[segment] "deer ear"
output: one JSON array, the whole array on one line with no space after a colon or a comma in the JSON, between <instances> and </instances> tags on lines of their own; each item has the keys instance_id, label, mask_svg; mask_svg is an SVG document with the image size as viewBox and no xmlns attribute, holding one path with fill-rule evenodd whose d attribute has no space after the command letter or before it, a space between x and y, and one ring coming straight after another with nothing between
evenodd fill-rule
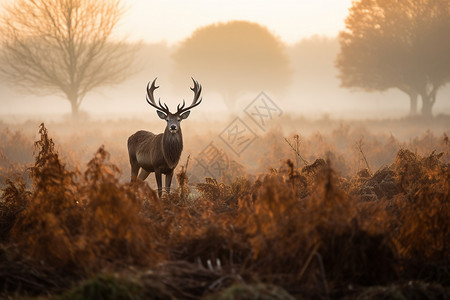
<instances>
[{"instance_id":1,"label":"deer ear","mask_svg":"<svg viewBox=\"0 0 450 300\"><path fill-rule=\"evenodd\" d=\"M181 120L182 119L184 119L188 118L188 117L190 113L190 111L187 111L185 112L180 115Z\"/></svg>"},{"instance_id":2,"label":"deer ear","mask_svg":"<svg viewBox=\"0 0 450 300\"><path fill-rule=\"evenodd\" d=\"M158 116L162 119L166 119L167 117L167 116L164 112L157 110L157 112Z\"/></svg>"}]
</instances>

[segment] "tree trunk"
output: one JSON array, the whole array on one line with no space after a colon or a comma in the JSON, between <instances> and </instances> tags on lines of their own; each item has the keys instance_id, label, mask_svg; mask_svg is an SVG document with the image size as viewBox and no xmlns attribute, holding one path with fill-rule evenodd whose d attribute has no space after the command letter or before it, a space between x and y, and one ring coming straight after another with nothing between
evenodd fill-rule
<instances>
[{"instance_id":1,"label":"tree trunk","mask_svg":"<svg viewBox=\"0 0 450 300\"><path fill-rule=\"evenodd\" d=\"M422 111L421 109L422 115L423 117L430 118L432 117L432 108L435 102L436 98L436 93L433 93L433 92L428 95L429 94L423 93L421 94L422 102Z\"/></svg>"},{"instance_id":2,"label":"tree trunk","mask_svg":"<svg viewBox=\"0 0 450 300\"><path fill-rule=\"evenodd\" d=\"M423 97L422 95L422 108L421 113L422 111L422 116L426 117L427 118L431 118L432 116L432 103L428 97Z\"/></svg>"},{"instance_id":3,"label":"tree trunk","mask_svg":"<svg viewBox=\"0 0 450 300\"><path fill-rule=\"evenodd\" d=\"M409 114L410 116L414 116L418 114L418 101L419 93L413 89L412 89L407 86L399 86L399 89L408 95L410 100L410 109Z\"/></svg>"},{"instance_id":4,"label":"tree trunk","mask_svg":"<svg viewBox=\"0 0 450 300\"><path fill-rule=\"evenodd\" d=\"M72 119L77 120L79 116L79 107L78 98L76 96L70 95L72 96L68 96L68 100L70 101L71 105Z\"/></svg>"},{"instance_id":5,"label":"tree trunk","mask_svg":"<svg viewBox=\"0 0 450 300\"><path fill-rule=\"evenodd\" d=\"M418 94L416 93L411 93L410 95L409 93L410 101L410 116L414 116L418 114Z\"/></svg>"}]
</instances>

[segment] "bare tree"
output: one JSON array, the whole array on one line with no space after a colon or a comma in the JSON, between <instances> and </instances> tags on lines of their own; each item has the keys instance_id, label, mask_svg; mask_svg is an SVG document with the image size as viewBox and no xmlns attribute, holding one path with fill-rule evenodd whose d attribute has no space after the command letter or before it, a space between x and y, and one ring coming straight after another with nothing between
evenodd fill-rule
<instances>
[{"instance_id":1,"label":"bare tree","mask_svg":"<svg viewBox=\"0 0 450 300\"><path fill-rule=\"evenodd\" d=\"M113 31L124 13L124 7L120 0L16 0L6 5L0 19L0 76L6 81L15 86L37 95L60 94L69 100L74 118L78 115L80 105L88 92L100 86L118 83L122 81L129 75L137 46L128 44L122 39L113 39Z\"/></svg>"}]
</instances>

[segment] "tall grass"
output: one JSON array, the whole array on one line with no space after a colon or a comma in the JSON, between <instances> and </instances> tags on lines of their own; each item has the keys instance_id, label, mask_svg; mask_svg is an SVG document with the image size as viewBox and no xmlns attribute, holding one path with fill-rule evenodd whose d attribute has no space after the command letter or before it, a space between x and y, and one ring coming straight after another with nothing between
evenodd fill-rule
<instances>
[{"instance_id":1,"label":"tall grass","mask_svg":"<svg viewBox=\"0 0 450 300\"><path fill-rule=\"evenodd\" d=\"M147 183L138 181L132 184L121 181L121 172L103 146L97 150L84 168L72 168L63 162L55 144L43 123L39 129L40 139L35 143L36 151L35 162L28 170L31 183L28 187L22 178L9 179L3 189L0 204L0 289L6 293L29 295L51 293L71 298L94 291L106 295L116 292L126 297L146 299L150 296L171 299L227 298L229 294L238 299L237 293L270 299L273 293L284 295L284 299L332 299L378 296L391 292L375 287L408 281L420 282L414 292L438 291L440 295L448 295L446 288L450 283L450 196L450 171L446 152L434 152L422 155L402 147L386 167L344 176L336 170L334 158L311 160L312 164L297 169L290 160L282 161L279 166L252 178L238 176L230 183L208 178L196 185L197 197L191 193L193 189L187 175L189 164L185 164L177 176L179 188L159 199ZM370 162L370 144L365 142L364 152ZM436 139L438 147L446 147L440 140ZM412 291L401 287L399 292Z\"/></svg>"}]
</instances>

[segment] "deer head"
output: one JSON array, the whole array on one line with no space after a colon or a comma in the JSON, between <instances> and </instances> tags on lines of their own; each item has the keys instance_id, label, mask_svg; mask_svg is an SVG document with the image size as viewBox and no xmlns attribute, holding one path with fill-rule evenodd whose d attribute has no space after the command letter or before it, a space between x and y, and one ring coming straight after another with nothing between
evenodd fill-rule
<instances>
[{"instance_id":1,"label":"deer head","mask_svg":"<svg viewBox=\"0 0 450 300\"><path fill-rule=\"evenodd\" d=\"M154 99L153 93L155 89L159 88L159 86L155 86L156 78L155 78L150 87L150 81L147 87L147 95L146 99L149 104L153 107L157 109L157 113L160 118L167 121L167 125L166 129L169 133L174 134L178 133L180 129L180 122L184 119L188 118L191 109L197 106L201 103L202 99L200 96L202 89L201 85L196 81L192 78L194 85L191 89L194 93L194 98L191 104L186 108L184 99L182 105L178 104L176 113L171 113L168 107L164 102L163 106L159 98L157 105Z\"/></svg>"}]
</instances>

